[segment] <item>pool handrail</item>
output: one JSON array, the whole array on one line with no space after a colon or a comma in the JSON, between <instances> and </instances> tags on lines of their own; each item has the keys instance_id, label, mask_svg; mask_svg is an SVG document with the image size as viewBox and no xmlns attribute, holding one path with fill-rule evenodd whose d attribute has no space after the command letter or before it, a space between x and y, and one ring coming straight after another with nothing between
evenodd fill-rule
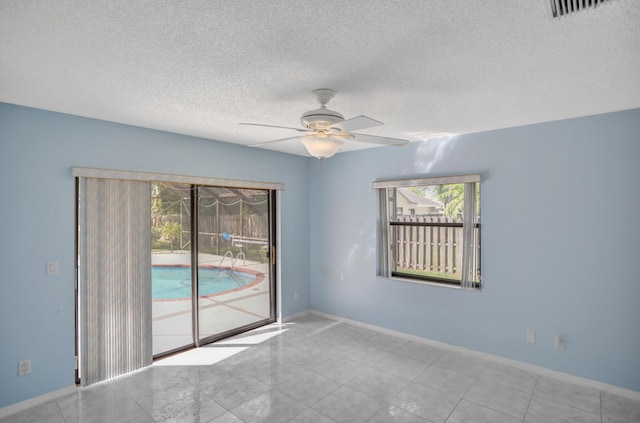
<instances>
[{"instance_id":1,"label":"pool handrail","mask_svg":"<svg viewBox=\"0 0 640 423\"><path fill-rule=\"evenodd\" d=\"M227 251L222 258L218 266L218 270L220 270L224 261L227 257L228 255L232 262L232 266L231 266L232 268L234 263L235 263L232 251Z\"/></svg>"},{"instance_id":2,"label":"pool handrail","mask_svg":"<svg viewBox=\"0 0 640 423\"><path fill-rule=\"evenodd\" d=\"M231 268L231 270L233 270L237 261L241 256L243 260L243 265L246 265L246 257L244 252L240 251L236 256L232 263Z\"/></svg>"}]
</instances>

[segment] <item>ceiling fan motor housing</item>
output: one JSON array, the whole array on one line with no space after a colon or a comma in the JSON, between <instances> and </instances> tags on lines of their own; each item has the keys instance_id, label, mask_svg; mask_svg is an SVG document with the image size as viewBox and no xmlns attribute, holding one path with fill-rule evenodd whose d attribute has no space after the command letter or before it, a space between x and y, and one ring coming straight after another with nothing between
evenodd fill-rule
<instances>
[{"instance_id":1,"label":"ceiling fan motor housing","mask_svg":"<svg viewBox=\"0 0 640 423\"><path fill-rule=\"evenodd\" d=\"M321 108L319 109L311 110L306 112L301 116L300 121L303 127L314 130L319 129L324 129L328 130L331 125L344 121L343 115L335 111L325 108Z\"/></svg>"},{"instance_id":2,"label":"ceiling fan motor housing","mask_svg":"<svg viewBox=\"0 0 640 423\"><path fill-rule=\"evenodd\" d=\"M343 115L335 111L326 108L326 104L335 96L335 91L331 89L321 88L313 91L312 93L321 106L319 109L311 110L303 113L300 120L303 127L313 130L324 130L329 131L329 127L334 124L344 121Z\"/></svg>"}]
</instances>

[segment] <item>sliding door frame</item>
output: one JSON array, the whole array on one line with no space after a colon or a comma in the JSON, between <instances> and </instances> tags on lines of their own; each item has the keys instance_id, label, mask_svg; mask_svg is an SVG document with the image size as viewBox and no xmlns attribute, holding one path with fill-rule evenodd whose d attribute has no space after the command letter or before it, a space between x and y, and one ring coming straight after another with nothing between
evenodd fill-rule
<instances>
[{"instance_id":1,"label":"sliding door frame","mask_svg":"<svg viewBox=\"0 0 640 423\"><path fill-rule=\"evenodd\" d=\"M80 300L79 293L79 222L79 213L80 177L74 177L75 192L74 223L75 232L74 239L74 325L75 329L74 338L74 359L75 381L76 385L80 385L80 350L79 344L80 340L79 333L80 329L79 322L79 304Z\"/></svg>"},{"instance_id":2,"label":"sliding door frame","mask_svg":"<svg viewBox=\"0 0 640 423\"><path fill-rule=\"evenodd\" d=\"M245 332L277 321L278 317L277 313L276 300L277 296L276 291L276 266L277 262L276 257L276 233L277 225L276 190L268 190L268 224L269 232L268 236L269 242L267 252L267 257L269 264L269 301L270 317L262 320L238 327L210 336L203 338L199 338L199 331L193 330L196 335L194 339L196 347L207 344ZM198 223L195 224L196 231L193 231L194 225L192 220L192 268L197 269L198 257L198 242L193 242L195 233L195 238L197 241L198 233ZM199 298L197 290L198 275L197 271L192 271L192 284L194 293L194 307L199 306ZM195 320L199 320L199 308L195 308L193 314ZM195 195L192 195L192 202L194 197L197 203L198 192L196 187ZM191 215L197 217L197 211ZM199 326L199 322L193 326ZM154 358L159 358L159 356L154 356Z\"/></svg>"},{"instance_id":3,"label":"sliding door frame","mask_svg":"<svg viewBox=\"0 0 640 423\"><path fill-rule=\"evenodd\" d=\"M199 263L198 257L199 249L199 244L198 239L199 235L199 223L198 219L199 213L199 187L196 185L191 185L190 197L191 219L190 223L191 229L190 233L191 243L191 276L192 298L192 335L193 347L197 348L200 347L199 324L200 321L199 316ZM162 352L154 357L154 359L162 356Z\"/></svg>"},{"instance_id":4,"label":"sliding door frame","mask_svg":"<svg viewBox=\"0 0 640 423\"><path fill-rule=\"evenodd\" d=\"M191 183L191 236L192 294L193 298L192 321L193 343L152 356L153 360L157 359L213 342L275 322L279 319L280 296L278 279L279 275L277 248L279 237L279 204L280 198L277 192L284 189L284 185L280 183L258 182L178 175L76 167L72 167L72 174L75 183L74 250L75 263L74 267L75 327L74 351L75 355L75 380L77 385L81 385L82 371L80 364L82 352L80 348L80 300L79 293L80 275L79 260L80 248L79 244L80 228L79 208L80 178L85 177L113 179L122 179L155 182ZM269 265L269 306L270 314L268 318L201 339L199 335L198 302L198 219L198 190L200 186L248 188L268 191L268 217L269 227L267 257Z\"/></svg>"}]
</instances>

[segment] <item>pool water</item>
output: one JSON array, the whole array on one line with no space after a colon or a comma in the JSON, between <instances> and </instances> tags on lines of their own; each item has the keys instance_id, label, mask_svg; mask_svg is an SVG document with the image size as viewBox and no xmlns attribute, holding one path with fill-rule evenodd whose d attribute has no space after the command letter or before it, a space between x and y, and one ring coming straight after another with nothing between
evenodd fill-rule
<instances>
[{"instance_id":1,"label":"pool water","mask_svg":"<svg viewBox=\"0 0 640 423\"><path fill-rule=\"evenodd\" d=\"M186 299L191 298L191 269L188 267L180 267L152 266L152 299L156 300L165 299ZM216 268L199 268L199 296L214 294L224 292L244 286L252 282L256 279L255 275L250 274L238 271L220 270Z\"/></svg>"}]
</instances>

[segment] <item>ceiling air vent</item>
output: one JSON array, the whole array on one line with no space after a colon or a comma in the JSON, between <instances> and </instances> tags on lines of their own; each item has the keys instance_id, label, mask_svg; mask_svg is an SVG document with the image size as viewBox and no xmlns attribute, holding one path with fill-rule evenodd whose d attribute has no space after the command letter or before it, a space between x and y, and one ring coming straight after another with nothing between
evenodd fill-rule
<instances>
[{"instance_id":1,"label":"ceiling air vent","mask_svg":"<svg viewBox=\"0 0 640 423\"><path fill-rule=\"evenodd\" d=\"M548 14L553 18L559 18L564 16L573 14L582 10L593 8L611 1L612 0L544 0L547 7Z\"/></svg>"}]
</instances>

